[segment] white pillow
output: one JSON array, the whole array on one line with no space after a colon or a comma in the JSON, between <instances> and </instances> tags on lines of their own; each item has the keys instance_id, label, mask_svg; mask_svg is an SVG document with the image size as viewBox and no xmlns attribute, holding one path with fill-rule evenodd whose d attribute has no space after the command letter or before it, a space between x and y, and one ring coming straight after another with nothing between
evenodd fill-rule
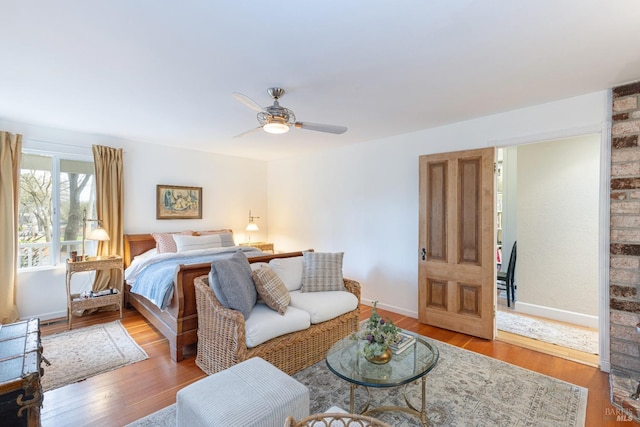
<instances>
[{"instance_id":1,"label":"white pillow","mask_svg":"<svg viewBox=\"0 0 640 427\"><path fill-rule=\"evenodd\" d=\"M154 247L154 248L150 249L147 251L134 257L131 261L130 266L128 269L136 266L158 254L158 249Z\"/></svg>"},{"instance_id":2,"label":"white pillow","mask_svg":"<svg viewBox=\"0 0 640 427\"><path fill-rule=\"evenodd\" d=\"M207 231L195 232L200 236L216 235L220 236L221 242L221 247L231 247L236 245L233 238L233 233L229 231L223 230L219 231L215 230L213 231Z\"/></svg>"},{"instance_id":3,"label":"white pillow","mask_svg":"<svg viewBox=\"0 0 640 427\"><path fill-rule=\"evenodd\" d=\"M143 253L138 255L133 258L133 261L142 261L150 258L158 254L158 249L154 247L155 248L150 249Z\"/></svg>"},{"instance_id":4,"label":"white pillow","mask_svg":"<svg viewBox=\"0 0 640 427\"><path fill-rule=\"evenodd\" d=\"M304 264L302 255L298 257L284 258L276 258L269 261L269 265L272 269L280 278L282 280L289 291L299 290L302 286L303 268Z\"/></svg>"},{"instance_id":5,"label":"white pillow","mask_svg":"<svg viewBox=\"0 0 640 427\"><path fill-rule=\"evenodd\" d=\"M198 236L176 235L172 235L176 244L177 252L181 252L200 249L217 248L223 247L223 241L221 235L217 234L212 235Z\"/></svg>"}]
</instances>

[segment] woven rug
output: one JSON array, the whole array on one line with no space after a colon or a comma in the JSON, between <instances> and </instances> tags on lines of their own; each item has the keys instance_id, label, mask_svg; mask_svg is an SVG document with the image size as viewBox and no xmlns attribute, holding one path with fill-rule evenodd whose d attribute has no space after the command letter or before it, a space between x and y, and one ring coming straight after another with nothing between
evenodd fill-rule
<instances>
[{"instance_id":1,"label":"woven rug","mask_svg":"<svg viewBox=\"0 0 640 427\"><path fill-rule=\"evenodd\" d=\"M572 327L554 322L531 318L531 317L503 311L498 311L496 317L497 329L507 332L588 353L597 355L599 351L598 339L599 340L598 332L577 327Z\"/></svg>"},{"instance_id":2,"label":"woven rug","mask_svg":"<svg viewBox=\"0 0 640 427\"><path fill-rule=\"evenodd\" d=\"M119 320L108 323L90 326L48 336L42 337L43 355L51 364L51 366L44 366L45 372L42 378L42 383L44 392L69 384L146 359L148 355L131 337Z\"/></svg>"},{"instance_id":3,"label":"woven rug","mask_svg":"<svg viewBox=\"0 0 640 427\"><path fill-rule=\"evenodd\" d=\"M581 426L585 424L587 389L447 344L426 338L440 350L440 357L436 366L427 376L427 416L429 425L444 426L533 426L540 427ZM298 373L293 376L309 388L311 400L310 413L324 412L333 405L349 410L349 384L328 371L326 362L322 361ZM129 425L134 427L175 425L175 404ZM392 405L405 406L400 389L371 389L371 404L375 406ZM420 425L418 418L402 412L386 412L373 415L394 426L403 427ZM412 384L406 387L407 396L414 405L420 406L420 384ZM360 387L356 392L356 404L362 405L366 400L366 391Z\"/></svg>"}]
</instances>

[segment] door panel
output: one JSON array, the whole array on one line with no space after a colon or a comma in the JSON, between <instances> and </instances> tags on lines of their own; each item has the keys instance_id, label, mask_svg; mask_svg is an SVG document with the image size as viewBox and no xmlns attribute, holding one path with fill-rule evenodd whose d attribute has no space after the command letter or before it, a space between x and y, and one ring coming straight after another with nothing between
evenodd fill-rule
<instances>
[{"instance_id":1,"label":"door panel","mask_svg":"<svg viewBox=\"0 0 640 427\"><path fill-rule=\"evenodd\" d=\"M470 263L475 265L479 265L480 255L479 238L480 234L479 219L481 218L480 211L480 207L479 186L481 182L481 178L480 174L481 166L478 158L459 160L458 174L459 186L459 215L460 220L459 233L460 242L459 246L461 254L459 258L461 263Z\"/></svg>"},{"instance_id":2,"label":"door panel","mask_svg":"<svg viewBox=\"0 0 640 427\"><path fill-rule=\"evenodd\" d=\"M447 162L435 162L428 165L429 186L428 190L429 198L428 227L430 231L428 243L427 252L429 259L445 261L447 245L446 243L447 235L446 233L447 219L446 211L447 207L446 201L447 187Z\"/></svg>"},{"instance_id":3,"label":"door panel","mask_svg":"<svg viewBox=\"0 0 640 427\"><path fill-rule=\"evenodd\" d=\"M420 221L419 240L421 256L419 260L419 322L493 340L495 336L496 277L494 225L495 221L495 191L494 170L495 148L420 156Z\"/></svg>"}]
</instances>

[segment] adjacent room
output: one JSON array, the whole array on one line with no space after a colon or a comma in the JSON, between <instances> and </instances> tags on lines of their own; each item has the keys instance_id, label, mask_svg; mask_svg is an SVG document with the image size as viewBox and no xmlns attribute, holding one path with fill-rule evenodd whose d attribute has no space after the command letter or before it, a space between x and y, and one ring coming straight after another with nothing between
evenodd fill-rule
<instances>
[{"instance_id":1,"label":"adjacent room","mask_svg":"<svg viewBox=\"0 0 640 427\"><path fill-rule=\"evenodd\" d=\"M371 425L620 425L640 418L639 278L640 258L640 61L634 49L640 42L640 4L632 0L546 1L373 2L230 2L70 1L60 4L38 0L0 3L0 163L0 365L0 414L14 426L112 425L175 425L310 426L329 418L337 426L366 420Z\"/></svg>"}]
</instances>

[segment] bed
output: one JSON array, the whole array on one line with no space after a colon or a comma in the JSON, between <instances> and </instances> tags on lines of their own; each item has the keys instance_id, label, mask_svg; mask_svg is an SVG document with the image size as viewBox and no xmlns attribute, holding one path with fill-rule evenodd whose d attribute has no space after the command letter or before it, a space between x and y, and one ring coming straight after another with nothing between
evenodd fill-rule
<instances>
[{"instance_id":1,"label":"bed","mask_svg":"<svg viewBox=\"0 0 640 427\"><path fill-rule=\"evenodd\" d=\"M138 311L157 329L167 338L169 342L171 359L177 362L183 360L184 347L197 343L197 334L198 322L196 305L194 281L199 276L206 275L210 272L211 262L199 262L194 264L179 264L173 271L174 275L172 283L172 296L163 309L150 300L139 294L131 292L132 285L125 282L125 303L133 307ZM156 247L156 241L151 234L126 234L124 238L124 265L125 269L131 266L135 257L146 253ZM296 256L302 256L302 251L276 254L251 253L250 262L267 262L272 259Z\"/></svg>"}]
</instances>

